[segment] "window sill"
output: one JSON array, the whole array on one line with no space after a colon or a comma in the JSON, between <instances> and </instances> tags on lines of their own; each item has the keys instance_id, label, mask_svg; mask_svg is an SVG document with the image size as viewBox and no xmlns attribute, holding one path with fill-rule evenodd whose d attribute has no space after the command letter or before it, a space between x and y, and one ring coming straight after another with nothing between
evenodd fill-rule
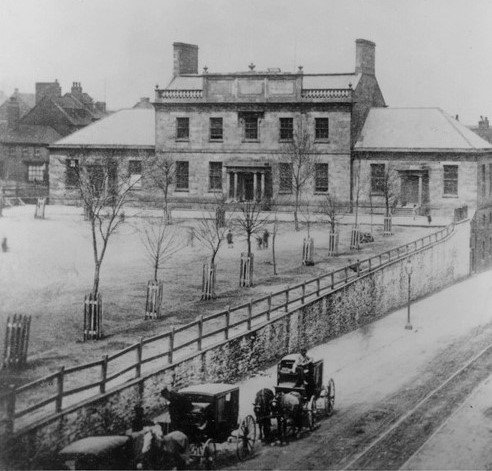
<instances>
[{"instance_id":1,"label":"window sill","mask_svg":"<svg viewBox=\"0 0 492 471\"><path fill-rule=\"evenodd\" d=\"M445 198L452 198L457 199L458 197L457 193L456 195L452 194L443 194L442 197Z\"/></svg>"},{"instance_id":2,"label":"window sill","mask_svg":"<svg viewBox=\"0 0 492 471\"><path fill-rule=\"evenodd\" d=\"M177 138L176 137L175 142L188 142L191 140L188 138Z\"/></svg>"},{"instance_id":3,"label":"window sill","mask_svg":"<svg viewBox=\"0 0 492 471\"><path fill-rule=\"evenodd\" d=\"M328 138L318 138L320 139L316 139L315 138L314 143L321 143L328 144L330 143L330 139Z\"/></svg>"},{"instance_id":4,"label":"window sill","mask_svg":"<svg viewBox=\"0 0 492 471\"><path fill-rule=\"evenodd\" d=\"M214 143L214 142L217 143L223 143L224 141L224 139L214 139L210 138L209 141L209 142Z\"/></svg>"},{"instance_id":5,"label":"window sill","mask_svg":"<svg viewBox=\"0 0 492 471\"><path fill-rule=\"evenodd\" d=\"M370 196L375 196L380 197L384 196L384 193L382 192L372 192L371 191Z\"/></svg>"},{"instance_id":6,"label":"window sill","mask_svg":"<svg viewBox=\"0 0 492 471\"><path fill-rule=\"evenodd\" d=\"M242 142L245 143L258 143L261 141L258 139L243 139Z\"/></svg>"},{"instance_id":7,"label":"window sill","mask_svg":"<svg viewBox=\"0 0 492 471\"><path fill-rule=\"evenodd\" d=\"M294 192L290 191L285 191L279 190L279 194L284 195L290 195Z\"/></svg>"},{"instance_id":8,"label":"window sill","mask_svg":"<svg viewBox=\"0 0 492 471\"><path fill-rule=\"evenodd\" d=\"M189 193L189 189L176 189L175 188L174 193Z\"/></svg>"},{"instance_id":9,"label":"window sill","mask_svg":"<svg viewBox=\"0 0 492 471\"><path fill-rule=\"evenodd\" d=\"M224 191L221 189L210 189L209 188L208 193L221 193Z\"/></svg>"},{"instance_id":10,"label":"window sill","mask_svg":"<svg viewBox=\"0 0 492 471\"><path fill-rule=\"evenodd\" d=\"M279 139L279 142L282 143L291 143L293 142L293 138L286 138L282 139L283 138Z\"/></svg>"},{"instance_id":11,"label":"window sill","mask_svg":"<svg viewBox=\"0 0 492 471\"><path fill-rule=\"evenodd\" d=\"M315 192L314 190L314 195L325 195L329 193L328 190L316 190Z\"/></svg>"}]
</instances>

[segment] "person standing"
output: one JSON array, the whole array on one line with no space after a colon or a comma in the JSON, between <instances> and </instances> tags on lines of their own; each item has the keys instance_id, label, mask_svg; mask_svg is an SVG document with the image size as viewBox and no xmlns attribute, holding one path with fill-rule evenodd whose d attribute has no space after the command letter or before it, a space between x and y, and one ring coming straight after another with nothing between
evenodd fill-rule
<instances>
[{"instance_id":1,"label":"person standing","mask_svg":"<svg viewBox=\"0 0 492 471\"><path fill-rule=\"evenodd\" d=\"M229 229L226 235L227 243L228 244L228 248L233 248L233 235L231 229Z\"/></svg>"},{"instance_id":2,"label":"person standing","mask_svg":"<svg viewBox=\"0 0 492 471\"><path fill-rule=\"evenodd\" d=\"M264 248L268 248L269 242L269 237L270 235L268 229L265 229L264 233L263 234L263 246Z\"/></svg>"}]
</instances>

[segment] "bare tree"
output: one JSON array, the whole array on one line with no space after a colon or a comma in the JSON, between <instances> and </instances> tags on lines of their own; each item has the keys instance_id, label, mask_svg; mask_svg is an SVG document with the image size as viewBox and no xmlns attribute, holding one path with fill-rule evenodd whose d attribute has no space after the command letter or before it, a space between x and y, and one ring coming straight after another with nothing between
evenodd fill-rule
<instances>
[{"instance_id":1,"label":"bare tree","mask_svg":"<svg viewBox=\"0 0 492 471\"><path fill-rule=\"evenodd\" d=\"M176 164L172 154L166 153L156 153L155 155L147 160L147 171L148 177L154 186L161 190L163 194L164 203L164 207L163 209L167 224L171 222L168 200L171 185L175 184L176 178Z\"/></svg>"},{"instance_id":2,"label":"bare tree","mask_svg":"<svg viewBox=\"0 0 492 471\"><path fill-rule=\"evenodd\" d=\"M391 217L391 211L396 205L398 201L399 197L399 182L398 173L394 169L389 166L385 166L385 170L381 180L380 186L379 190L383 193L385 204L385 213L386 217Z\"/></svg>"},{"instance_id":3,"label":"bare tree","mask_svg":"<svg viewBox=\"0 0 492 471\"><path fill-rule=\"evenodd\" d=\"M258 200L260 201L249 201L238 203L235 207L235 212L233 222L236 227L242 232L245 233L247 242L248 254L251 254L251 239L252 235L262 230L268 222L269 218L268 214L262 213L262 208L264 205L264 201Z\"/></svg>"},{"instance_id":4,"label":"bare tree","mask_svg":"<svg viewBox=\"0 0 492 471\"><path fill-rule=\"evenodd\" d=\"M148 218L145 223L141 237L141 240L146 250L149 259L152 265L154 276L154 280L158 281L158 273L166 261L168 261L173 255L184 247L185 243L184 239L175 227L168 225L164 217L153 219Z\"/></svg>"},{"instance_id":5,"label":"bare tree","mask_svg":"<svg viewBox=\"0 0 492 471\"><path fill-rule=\"evenodd\" d=\"M99 290L100 274L101 268L110 238L125 220L123 208L135 186L139 184L140 179L136 178L117 166L116 151L106 151L96 158L92 157L85 157L80 161L80 165L72 169L74 173L72 184L80 194L86 216L89 223L92 241L93 257L95 266L94 271L92 294L97 295Z\"/></svg>"},{"instance_id":6,"label":"bare tree","mask_svg":"<svg viewBox=\"0 0 492 471\"><path fill-rule=\"evenodd\" d=\"M353 161L353 194L355 198L355 226L359 225L358 224L358 213L359 207L360 193L362 188L361 169L361 162L360 158L356 157Z\"/></svg>"},{"instance_id":7,"label":"bare tree","mask_svg":"<svg viewBox=\"0 0 492 471\"><path fill-rule=\"evenodd\" d=\"M292 190L294 194L294 214L295 230L299 231L298 213L302 195L306 187L313 178L315 174L316 164L318 160L313 148L313 139L304 120L299 120L293 134L293 138L291 142L285 144L283 156L287 158L292 172Z\"/></svg>"},{"instance_id":8,"label":"bare tree","mask_svg":"<svg viewBox=\"0 0 492 471\"><path fill-rule=\"evenodd\" d=\"M330 227L330 231L335 234L336 228L338 223L345 211L345 208L343 204L337 197L335 193L327 193L321 203L320 210L325 216L327 216Z\"/></svg>"}]
</instances>

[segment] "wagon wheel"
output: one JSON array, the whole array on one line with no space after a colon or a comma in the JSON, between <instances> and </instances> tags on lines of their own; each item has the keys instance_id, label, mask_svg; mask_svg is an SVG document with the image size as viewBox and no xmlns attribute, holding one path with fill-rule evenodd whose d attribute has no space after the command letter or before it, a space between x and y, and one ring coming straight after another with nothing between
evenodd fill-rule
<instances>
[{"instance_id":1,"label":"wagon wheel","mask_svg":"<svg viewBox=\"0 0 492 471\"><path fill-rule=\"evenodd\" d=\"M216 458L217 456L216 444L212 439L208 439L203 446L202 453L201 457L202 463L205 467L205 469L215 469Z\"/></svg>"},{"instance_id":2,"label":"wagon wheel","mask_svg":"<svg viewBox=\"0 0 492 471\"><path fill-rule=\"evenodd\" d=\"M315 422L315 400L314 396L312 396L309 401L306 407L305 412L306 410L306 416L307 426L311 432L314 430Z\"/></svg>"},{"instance_id":3,"label":"wagon wheel","mask_svg":"<svg viewBox=\"0 0 492 471\"><path fill-rule=\"evenodd\" d=\"M334 407L335 401L335 385L334 381L331 377L330 379L327 388L327 395L325 398L325 412L326 416L329 416L333 414Z\"/></svg>"},{"instance_id":4,"label":"wagon wheel","mask_svg":"<svg viewBox=\"0 0 492 471\"><path fill-rule=\"evenodd\" d=\"M236 451L238 457L241 461L245 459L253 453L255 443L256 439L256 423L254 418L250 415L247 415L242 421L237 432Z\"/></svg>"}]
</instances>

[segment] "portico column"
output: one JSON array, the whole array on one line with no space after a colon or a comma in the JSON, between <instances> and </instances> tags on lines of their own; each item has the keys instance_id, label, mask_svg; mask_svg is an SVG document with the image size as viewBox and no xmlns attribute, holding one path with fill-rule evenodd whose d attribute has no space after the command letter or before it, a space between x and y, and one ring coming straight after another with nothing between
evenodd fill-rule
<instances>
[{"instance_id":1,"label":"portico column","mask_svg":"<svg viewBox=\"0 0 492 471\"><path fill-rule=\"evenodd\" d=\"M260 184L261 190L260 199L263 199L265 196L265 177L264 173L260 173Z\"/></svg>"},{"instance_id":2,"label":"portico column","mask_svg":"<svg viewBox=\"0 0 492 471\"><path fill-rule=\"evenodd\" d=\"M422 204L422 188L423 190L422 179L423 181L422 175L419 175L418 186L418 202L420 207Z\"/></svg>"},{"instance_id":3,"label":"portico column","mask_svg":"<svg viewBox=\"0 0 492 471\"><path fill-rule=\"evenodd\" d=\"M257 199L257 173L255 172L253 172L253 201L256 201Z\"/></svg>"},{"instance_id":4,"label":"portico column","mask_svg":"<svg viewBox=\"0 0 492 471\"><path fill-rule=\"evenodd\" d=\"M233 172L234 178L234 200L237 200L237 196L238 182L238 175L236 171Z\"/></svg>"},{"instance_id":5,"label":"portico column","mask_svg":"<svg viewBox=\"0 0 492 471\"><path fill-rule=\"evenodd\" d=\"M229 199L230 197L230 174L227 170L225 174L226 176L226 199Z\"/></svg>"}]
</instances>

